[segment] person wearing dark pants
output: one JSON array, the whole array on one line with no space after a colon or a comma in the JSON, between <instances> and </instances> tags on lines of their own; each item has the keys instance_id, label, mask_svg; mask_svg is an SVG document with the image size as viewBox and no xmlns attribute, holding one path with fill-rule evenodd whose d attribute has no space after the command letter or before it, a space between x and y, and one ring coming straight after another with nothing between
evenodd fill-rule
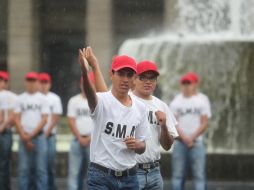
<instances>
[{"instance_id":1,"label":"person wearing dark pants","mask_svg":"<svg viewBox=\"0 0 254 190\"><path fill-rule=\"evenodd\" d=\"M4 71L0 71L0 190L9 190L11 189L10 170L11 154L12 142L12 128L14 120L14 114L13 112L17 96L17 95L6 89L8 89L9 74L8 73Z\"/></svg>"},{"instance_id":2,"label":"person wearing dark pants","mask_svg":"<svg viewBox=\"0 0 254 190\"><path fill-rule=\"evenodd\" d=\"M45 190L48 186L47 159L47 143L46 138L43 131L43 128L47 122L49 112L49 108L48 103L46 97L42 93L38 92L39 88L38 79L38 74L34 72L26 73L25 80L25 87L26 91L17 97L17 102L15 108L15 116L16 128L18 133L20 137L19 143L18 162L18 190L29 190L31 185L34 185L36 190ZM35 172L34 174L33 169Z\"/></svg>"},{"instance_id":3,"label":"person wearing dark pants","mask_svg":"<svg viewBox=\"0 0 254 190\"><path fill-rule=\"evenodd\" d=\"M169 150L174 140L178 135L175 126L177 122L173 114L165 103L159 99L152 95L156 87L157 81L159 74L158 68L155 63L146 60L141 62L137 64L137 77L134 83L134 89L132 92L133 96L137 98L146 105L147 109L147 119L149 123L149 127L151 130L151 138L146 141L146 152L140 155L136 155L137 164L138 168L138 172L139 190L163 190L163 181L160 170L160 146L162 146L165 150Z\"/></svg>"},{"instance_id":4,"label":"person wearing dark pants","mask_svg":"<svg viewBox=\"0 0 254 190\"><path fill-rule=\"evenodd\" d=\"M1 151L0 158L0 190L9 190L11 189L10 184L10 160L11 156L12 138L12 134L11 129L6 129L5 131L0 133L0 153Z\"/></svg>"},{"instance_id":5,"label":"person wearing dark pants","mask_svg":"<svg viewBox=\"0 0 254 190\"><path fill-rule=\"evenodd\" d=\"M89 161L89 151L90 141L91 137L90 136L93 129L93 122L89 115L89 108L88 104L83 88L83 81L81 78L80 85L81 93L72 97L68 103L67 110L68 124L71 131L74 137L71 142L69 154L68 179L68 190L84 190L84 179L86 175ZM92 83L93 81L93 75L94 74L90 73L89 78ZM86 185L85 188L86 190Z\"/></svg>"},{"instance_id":6,"label":"person wearing dark pants","mask_svg":"<svg viewBox=\"0 0 254 190\"><path fill-rule=\"evenodd\" d=\"M208 126L208 120L211 116L210 102L207 96L202 93L198 92L198 88L199 78L196 73L191 72L184 75L180 80L181 90L181 94L177 95L173 100L170 105L171 108L175 114L179 124L178 123L177 129L180 138L175 142L173 151L172 156L172 190L184 190L184 184L189 167L192 173L194 185L195 190L206 190L206 181L205 170L206 158L205 147L203 141L203 135Z\"/></svg>"},{"instance_id":7,"label":"person wearing dark pants","mask_svg":"<svg viewBox=\"0 0 254 190\"><path fill-rule=\"evenodd\" d=\"M47 190L56 190L57 188L55 182L55 172L56 168L55 167L56 147L57 124L62 113L62 105L60 97L56 94L50 91L51 87L51 78L49 74L45 73L40 73L39 75L40 87L40 92L45 95L46 99L47 99L50 110L48 117L48 120L46 124L43 129L47 142L47 148L48 152L47 155L48 159L47 160L48 164L47 168L48 172L48 186Z\"/></svg>"},{"instance_id":8,"label":"person wearing dark pants","mask_svg":"<svg viewBox=\"0 0 254 190\"><path fill-rule=\"evenodd\" d=\"M83 80L84 92L87 98L88 104L94 124L94 129L91 136L90 155L90 164L88 170L88 190L108 190L112 189L119 190L138 190L138 181L137 176L135 155L144 153L146 146L145 142L150 136L150 131L147 118L146 106L141 102L128 94L135 78L135 75L137 71L135 60L127 56L115 56L111 66L110 75L112 82L112 89L109 91L100 93L96 93L88 78L88 63L92 68L96 76L99 71L90 63L97 61L90 48L88 48L79 51L79 58Z\"/></svg>"}]
</instances>

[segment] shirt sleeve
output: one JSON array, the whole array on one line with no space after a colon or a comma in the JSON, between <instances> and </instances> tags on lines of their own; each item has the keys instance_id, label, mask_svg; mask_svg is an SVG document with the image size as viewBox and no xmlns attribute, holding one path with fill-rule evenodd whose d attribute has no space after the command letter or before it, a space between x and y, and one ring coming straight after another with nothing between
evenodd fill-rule
<instances>
[{"instance_id":1,"label":"shirt sleeve","mask_svg":"<svg viewBox=\"0 0 254 190\"><path fill-rule=\"evenodd\" d=\"M178 137L179 136L177 131L176 129L177 121L174 115L170 109L167 105L165 105L165 109L166 117L167 121L166 121L169 134L174 138Z\"/></svg>"},{"instance_id":2,"label":"shirt sleeve","mask_svg":"<svg viewBox=\"0 0 254 190\"><path fill-rule=\"evenodd\" d=\"M73 99L71 98L68 103L67 108L67 116L70 117L76 117L75 105Z\"/></svg>"},{"instance_id":3,"label":"shirt sleeve","mask_svg":"<svg viewBox=\"0 0 254 190\"><path fill-rule=\"evenodd\" d=\"M146 108L140 113L143 113L142 118L141 116L142 119L139 125L137 126L135 134L135 138L140 141L144 141L150 138L151 138L151 131L149 125L149 123L147 117L147 112Z\"/></svg>"},{"instance_id":4,"label":"shirt sleeve","mask_svg":"<svg viewBox=\"0 0 254 190\"><path fill-rule=\"evenodd\" d=\"M2 93L0 96L0 110L4 110L6 106L5 103Z\"/></svg>"},{"instance_id":5,"label":"shirt sleeve","mask_svg":"<svg viewBox=\"0 0 254 190\"><path fill-rule=\"evenodd\" d=\"M207 115L208 118L211 118L212 115L211 110L210 102L208 98L208 97L205 96L203 99L203 102L201 110L201 114L203 115Z\"/></svg>"},{"instance_id":6,"label":"shirt sleeve","mask_svg":"<svg viewBox=\"0 0 254 190\"><path fill-rule=\"evenodd\" d=\"M174 98L172 102L169 103L169 107L175 116L176 114L177 116L177 110L176 103L176 99Z\"/></svg>"},{"instance_id":7,"label":"shirt sleeve","mask_svg":"<svg viewBox=\"0 0 254 190\"><path fill-rule=\"evenodd\" d=\"M10 95L8 98L8 109L12 109L11 110L15 109L15 107L17 100L17 96L15 95Z\"/></svg>"},{"instance_id":8,"label":"shirt sleeve","mask_svg":"<svg viewBox=\"0 0 254 190\"><path fill-rule=\"evenodd\" d=\"M47 116L50 112L50 109L49 104L46 98L47 97L42 97L41 100L42 101L41 106L41 114L47 114Z\"/></svg>"},{"instance_id":9,"label":"shirt sleeve","mask_svg":"<svg viewBox=\"0 0 254 190\"><path fill-rule=\"evenodd\" d=\"M53 105L53 114L56 114L61 115L63 111L61 100L59 97L56 97L56 98Z\"/></svg>"},{"instance_id":10,"label":"shirt sleeve","mask_svg":"<svg viewBox=\"0 0 254 190\"><path fill-rule=\"evenodd\" d=\"M17 97L14 108L14 113L21 113L21 109L22 111L21 106L21 100L20 96L18 97Z\"/></svg>"},{"instance_id":11,"label":"shirt sleeve","mask_svg":"<svg viewBox=\"0 0 254 190\"><path fill-rule=\"evenodd\" d=\"M90 115L93 120L99 119L98 118L103 112L103 101L102 94L100 93L96 93L97 97L97 104L93 112L90 112Z\"/></svg>"}]
</instances>

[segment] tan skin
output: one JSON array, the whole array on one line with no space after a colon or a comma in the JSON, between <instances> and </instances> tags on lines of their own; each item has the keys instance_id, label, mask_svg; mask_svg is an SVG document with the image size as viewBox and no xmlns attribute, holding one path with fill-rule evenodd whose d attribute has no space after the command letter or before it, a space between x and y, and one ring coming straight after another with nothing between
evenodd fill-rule
<instances>
[{"instance_id":1,"label":"tan skin","mask_svg":"<svg viewBox=\"0 0 254 190\"><path fill-rule=\"evenodd\" d=\"M54 128L55 128L60 118L60 115L58 114L52 114L51 121L50 125L47 131L44 132L46 133L44 133L46 137L50 137L49 136ZM46 94L44 95L48 94L51 88L51 83L47 81L40 81L40 89L41 93Z\"/></svg>"},{"instance_id":2,"label":"tan skin","mask_svg":"<svg viewBox=\"0 0 254 190\"><path fill-rule=\"evenodd\" d=\"M8 112L7 116L8 116L4 121L4 115L3 111L0 111L0 122L1 126L0 129L0 133L4 132L5 130L6 129L14 123L14 111L13 109L9 109ZM8 88L8 81L6 81L2 79L0 79L0 91L3 90L7 90Z\"/></svg>"},{"instance_id":3,"label":"tan skin","mask_svg":"<svg viewBox=\"0 0 254 190\"><path fill-rule=\"evenodd\" d=\"M135 84L135 88L133 92L135 95L141 98L146 100L150 100L152 99L152 95L156 87L157 81L157 75L155 72L151 71L148 71L141 74L141 75L137 77L134 83ZM166 150L168 150L170 149L172 145L174 140L172 136L169 134L166 122L166 115L165 113L161 111L157 111L155 114L161 128L160 141L161 146ZM140 77L147 79L145 80L144 81L140 80ZM149 78L155 80L148 80Z\"/></svg>"},{"instance_id":4,"label":"tan skin","mask_svg":"<svg viewBox=\"0 0 254 190\"><path fill-rule=\"evenodd\" d=\"M111 72L110 71L110 76L112 83L112 93L116 98L119 102L128 107L132 106L132 99L129 97L128 92L136 76L128 77L127 78L127 74L131 71L128 69L120 69L124 71ZM93 63L89 63L90 59L87 59L87 49L84 48L83 50L79 50L79 60L82 73L83 79L84 92L87 98L89 107L90 107L91 112L93 112L97 104L97 97L95 91L92 86L90 81L89 81L87 73L88 73L88 66L92 64ZM145 142L136 140L135 138L131 137L127 137L124 141L126 144L127 148L134 151L139 154L142 154L145 150ZM119 73L121 72L121 76ZM107 89L106 86L105 89Z\"/></svg>"},{"instance_id":5,"label":"tan skin","mask_svg":"<svg viewBox=\"0 0 254 190\"><path fill-rule=\"evenodd\" d=\"M21 122L21 114L19 113L17 114L15 114L15 119L16 127L17 131L24 143L28 151L29 150L33 150L34 148L34 144L33 146L32 140L43 128L47 122L47 119L48 115L46 114L42 114L41 116L41 120L37 126L32 133L29 134L24 132ZM39 87L38 81L36 80L26 80L25 83L26 92L32 94L36 93L38 91Z\"/></svg>"},{"instance_id":6,"label":"tan skin","mask_svg":"<svg viewBox=\"0 0 254 190\"><path fill-rule=\"evenodd\" d=\"M73 134L79 142L79 143L81 147L85 147L89 145L91 140L91 137L89 135L85 136L81 136L81 135L78 130L76 124L76 119L73 117L68 117L68 125ZM81 93L84 98L85 99L86 99L83 88L83 84L80 84Z\"/></svg>"},{"instance_id":7,"label":"tan skin","mask_svg":"<svg viewBox=\"0 0 254 190\"><path fill-rule=\"evenodd\" d=\"M207 115L201 115L200 118L200 123L201 123L197 130L190 136L186 135L183 131L183 130L178 127L177 128L178 133L180 138L184 143L187 147L192 148L196 139L201 135L204 133L208 126L208 119ZM192 96L197 94L198 87L198 83L193 82L189 84L181 84L180 88L182 93L185 97L189 98Z\"/></svg>"}]
</instances>

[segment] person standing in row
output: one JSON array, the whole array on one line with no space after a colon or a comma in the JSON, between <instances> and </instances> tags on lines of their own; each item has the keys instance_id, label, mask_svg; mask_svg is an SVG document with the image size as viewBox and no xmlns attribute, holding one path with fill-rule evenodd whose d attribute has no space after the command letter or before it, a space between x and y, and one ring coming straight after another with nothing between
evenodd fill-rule
<instances>
[{"instance_id":1,"label":"person standing in row","mask_svg":"<svg viewBox=\"0 0 254 190\"><path fill-rule=\"evenodd\" d=\"M38 73L34 72L26 73L25 80L25 92L18 96L16 105L15 110L15 114L16 128L18 133L20 137L19 143L18 162L19 167L18 170L18 186L19 190L29 190L30 184L35 184L37 190L44 190L48 187L47 158L47 143L46 138L43 131L43 127L46 125L49 112L49 108L46 96L38 92L39 88L38 79L39 81ZM31 173L35 169L35 174Z\"/></svg>"},{"instance_id":2,"label":"person standing in row","mask_svg":"<svg viewBox=\"0 0 254 190\"><path fill-rule=\"evenodd\" d=\"M166 103L152 95L156 87L157 81L159 74L156 64L150 61L143 61L137 64L137 77L134 82L135 89L132 92L132 94L146 105L147 109L147 117L149 122L149 126L152 132L151 139L147 140L146 150L144 154L136 155L138 170L139 190L163 190L163 180L160 171L160 146L162 146L165 150L169 150L178 134L175 127L177 123L175 118L173 114L170 110Z\"/></svg>"},{"instance_id":3,"label":"person standing in row","mask_svg":"<svg viewBox=\"0 0 254 190\"><path fill-rule=\"evenodd\" d=\"M67 110L68 124L70 129L73 134L74 138L72 139L69 154L69 160L68 183L68 190L83 190L84 178L87 171L89 160L89 149L91 137L91 133L93 129L93 122L90 116L89 112L89 108L86 96L85 95L83 87L83 80L81 77L80 83L80 87L81 93L74 96L69 100ZM93 73L89 73L89 80L94 84L94 78Z\"/></svg>"},{"instance_id":4,"label":"person standing in row","mask_svg":"<svg viewBox=\"0 0 254 190\"><path fill-rule=\"evenodd\" d=\"M79 51L79 58L83 79L84 91L86 95L94 124L94 128L91 139L90 163L88 171L88 190L99 189L123 189L138 190L138 184L135 157L136 153L140 154L144 153L146 146L145 140L151 137L146 113L146 108L144 104L136 99L128 95L131 86L135 78L136 68L136 64L135 60L127 56L118 56L114 57L111 67L110 75L112 82L112 90L107 92L96 94L88 78L88 64L86 58L86 50L84 49Z\"/></svg>"},{"instance_id":5,"label":"person standing in row","mask_svg":"<svg viewBox=\"0 0 254 190\"><path fill-rule=\"evenodd\" d=\"M4 71L0 71L0 125L0 190L9 190L11 189L10 182L10 163L11 159L12 137L12 126L14 122L14 112L13 112L17 96L12 92L6 89L8 89L9 74L8 73Z\"/></svg>"},{"instance_id":6,"label":"person standing in row","mask_svg":"<svg viewBox=\"0 0 254 190\"><path fill-rule=\"evenodd\" d=\"M179 134L180 139L175 142L172 157L172 190L183 190L186 175L190 166L194 180L194 190L206 190L205 173L205 166L206 158L205 149L203 141L203 135L208 125L208 120L211 116L211 112L209 100L207 96L199 92L198 93L198 89L199 77L194 73L187 73L182 77L180 81L181 87L181 94L177 95L173 100L170 105L171 108L175 114L179 124L178 125L177 130Z\"/></svg>"},{"instance_id":7,"label":"person standing in row","mask_svg":"<svg viewBox=\"0 0 254 190\"><path fill-rule=\"evenodd\" d=\"M45 95L48 103L49 109L48 121L47 122L43 129L47 142L47 149L48 153L47 154L48 158L47 160L48 164L47 168L48 172L48 186L47 190L56 190L57 188L55 182L55 168L56 148L56 142L57 124L62 113L63 112L62 105L60 97L56 94L50 91L51 87L51 78L49 74L45 73L40 73L39 75L40 89L41 93Z\"/></svg>"}]
</instances>

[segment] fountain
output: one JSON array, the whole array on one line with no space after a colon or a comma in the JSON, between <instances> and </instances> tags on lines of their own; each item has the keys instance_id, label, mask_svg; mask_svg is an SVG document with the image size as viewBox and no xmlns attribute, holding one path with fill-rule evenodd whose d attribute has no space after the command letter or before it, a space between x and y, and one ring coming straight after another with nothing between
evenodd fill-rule
<instances>
[{"instance_id":1,"label":"fountain","mask_svg":"<svg viewBox=\"0 0 254 190\"><path fill-rule=\"evenodd\" d=\"M173 20L167 32L143 38L126 40L119 49L119 54L127 54L134 57L139 61L145 59L149 59L156 62L161 72L159 82L162 92L162 99L168 102L178 93L178 80L181 75L188 71L196 71L200 76L202 81L201 86L202 91L209 96L211 103L213 115L206 134L206 141L208 152L212 153L243 154L254 154L254 87L252 83L254 79L254 12L252 8L254 5L254 0L177 0L172 8L177 13L172 20Z\"/></svg>"}]
</instances>

